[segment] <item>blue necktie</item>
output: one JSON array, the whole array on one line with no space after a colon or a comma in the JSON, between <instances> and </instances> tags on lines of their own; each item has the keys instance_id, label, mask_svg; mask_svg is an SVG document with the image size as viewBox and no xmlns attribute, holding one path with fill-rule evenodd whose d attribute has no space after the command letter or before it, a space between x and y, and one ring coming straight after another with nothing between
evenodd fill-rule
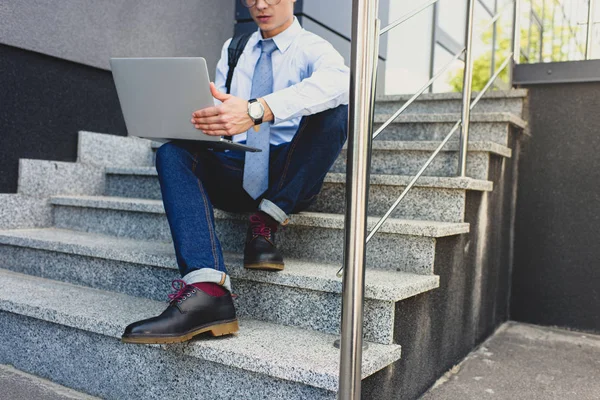
<instances>
[{"instance_id":1,"label":"blue necktie","mask_svg":"<svg viewBox=\"0 0 600 400\"><path fill-rule=\"evenodd\" d=\"M245 156L245 162L243 178L243 187L254 200L266 191L268 187L269 167L270 131L270 123L262 123L258 132L252 128L247 131L247 145L261 149L261 152L247 152ZM254 99L263 97L273 92L273 77L271 56L272 52L276 49L276 45L272 39L258 41L262 48L261 54L255 68L252 82L251 97Z\"/></svg>"}]
</instances>

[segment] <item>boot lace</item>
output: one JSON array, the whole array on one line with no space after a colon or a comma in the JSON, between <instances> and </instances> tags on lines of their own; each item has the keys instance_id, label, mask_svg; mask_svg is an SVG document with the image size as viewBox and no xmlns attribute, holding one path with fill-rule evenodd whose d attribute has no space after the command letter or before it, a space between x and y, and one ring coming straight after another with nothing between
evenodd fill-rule
<instances>
[{"instance_id":1,"label":"boot lace","mask_svg":"<svg viewBox=\"0 0 600 400\"><path fill-rule=\"evenodd\" d=\"M173 288L177 292L168 294L168 299L169 297L168 303L175 302L180 303L191 296L197 290L192 284L187 284L184 280L180 279L174 279L171 284Z\"/></svg>"},{"instance_id":2,"label":"boot lace","mask_svg":"<svg viewBox=\"0 0 600 400\"><path fill-rule=\"evenodd\" d=\"M271 228L266 225L258 216L252 215L250 218L252 232L253 236L262 236L268 238L272 237L271 236Z\"/></svg>"}]
</instances>

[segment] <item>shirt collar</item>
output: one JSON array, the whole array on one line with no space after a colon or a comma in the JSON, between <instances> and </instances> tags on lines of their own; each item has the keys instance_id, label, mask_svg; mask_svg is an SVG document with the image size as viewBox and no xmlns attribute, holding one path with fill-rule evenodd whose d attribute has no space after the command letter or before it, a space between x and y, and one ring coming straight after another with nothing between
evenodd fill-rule
<instances>
[{"instance_id":1,"label":"shirt collar","mask_svg":"<svg viewBox=\"0 0 600 400\"><path fill-rule=\"evenodd\" d=\"M288 49L292 42L301 32L303 28L301 26L295 15L294 20L291 26L290 26L284 31L280 33L272 38L274 41L278 49L283 53ZM252 37L253 41L252 45L254 46L257 45L260 40L262 40L262 36L258 28L256 32Z\"/></svg>"}]
</instances>

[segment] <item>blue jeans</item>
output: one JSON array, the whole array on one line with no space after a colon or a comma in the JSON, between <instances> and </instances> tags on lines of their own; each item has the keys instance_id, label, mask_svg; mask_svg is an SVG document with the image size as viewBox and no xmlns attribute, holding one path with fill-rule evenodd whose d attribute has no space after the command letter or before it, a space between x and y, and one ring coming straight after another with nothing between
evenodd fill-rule
<instances>
[{"instance_id":1,"label":"blue jeans","mask_svg":"<svg viewBox=\"0 0 600 400\"><path fill-rule=\"evenodd\" d=\"M348 106L343 105L312 115L303 117L293 140L270 148L269 189L256 200L251 198L242 187L245 152L235 151L212 151L194 141L184 140L173 140L162 145L156 152L156 164L164 206L171 232L180 273L186 283L203 282L214 282L222 285L231 291L231 286L224 263L221 245L215 233L213 206L224 211L243 212L263 211L282 224L287 224L288 214L300 212L312 204L322 187L325 176L338 156L346 140L347 132Z\"/></svg>"}]
</instances>

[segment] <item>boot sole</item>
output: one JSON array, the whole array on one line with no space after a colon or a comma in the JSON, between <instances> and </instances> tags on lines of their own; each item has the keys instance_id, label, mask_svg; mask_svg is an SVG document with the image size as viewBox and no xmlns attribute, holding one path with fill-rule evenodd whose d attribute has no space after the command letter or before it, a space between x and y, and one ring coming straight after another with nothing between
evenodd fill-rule
<instances>
[{"instance_id":1,"label":"boot sole","mask_svg":"<svg viewBox=\"0 0 600 400\"><path fill-rule=\"evenodd\" d=\"M158 337L145 336L131 337L122 337L121 341L125 343L156 344L181 343L189 340L195 336L208 331L214 336L222 336L235 333L239 331L239 325L237 320L235 320L230 322L214 325L198 329L180 336Z\"/></svg>"},{"instance_id":2,"label":"boot sole","mask_svg":"<svg viewBox=\"0 0 600 400\"><path fill-rule=\"evenodd\" d=\"M260 263L256 264L244 264L244 268L249 269L261 270L274 271L280 271L284 269L284 264L268 263Z\"/></svg>"}]
</instances>

